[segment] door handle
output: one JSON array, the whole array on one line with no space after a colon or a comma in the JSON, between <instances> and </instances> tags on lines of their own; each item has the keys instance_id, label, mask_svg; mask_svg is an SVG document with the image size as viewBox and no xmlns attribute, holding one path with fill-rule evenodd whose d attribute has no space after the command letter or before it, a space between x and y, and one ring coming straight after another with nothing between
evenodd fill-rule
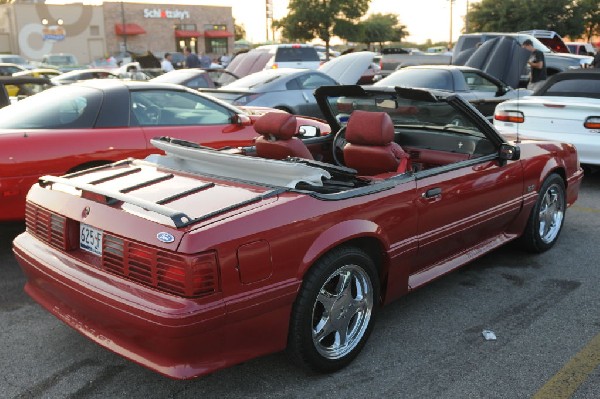
<instances>
[{"instance_id":1,"label":"door handle","mask_svg":"<svg viewBox=\"0 0 600 399\"><path fill-rule=\"evenodd\" d=\"M441 196L442 190L441 188L432 188L423 193L422 196L424 198L429 198Z\"/></svg>"}]
</instances>

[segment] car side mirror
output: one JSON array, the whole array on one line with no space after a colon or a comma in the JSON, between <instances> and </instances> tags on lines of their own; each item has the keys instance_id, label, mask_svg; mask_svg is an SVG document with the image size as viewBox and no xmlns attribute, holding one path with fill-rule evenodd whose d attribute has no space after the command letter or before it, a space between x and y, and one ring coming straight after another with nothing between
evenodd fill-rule
<instances>
[{"instance_id":1,"label":"car side mirror","mask_svg":"<svg viewBox=\"0 0 600 399\"><path fill-rule=\"evenodd\" d=\"M496 97L500 97L504 95L510 91L511 89L511 87L509 86L500 86L497 91L496 93Z\"/></svg>"},{"instance_id":2,"label":"car side mirror","mask_svg":"<svg viewBox=\"0 0 600 399\"><path fill-rule=\"evenodd\" d=\"M251 118L247 115L243 114L234 114L232 117L232 122L233 124L237 124L243 126L251 126L252 122Z\"/></svg>"},{"instance_id":3,"label":"car side mirror","mask_svg":"<svg viewBox=\"0 0 600 399\"><path fill-rule=\"evenodd\" d=\"M320 136L320 130L318 127L309 125L302 125L304 126L300 126L298 131L298 135L303 138L309 138L316 137Z\"/></svg>"},{"instance_id":4,"label":"car side mirror","mask_svg":"<svg viewBox=\"0 0 600 399\"><path fill-rule=\"evenodd\" d=\"M520 149L518 146L514 146L506 143L503 143L500 148L499 152L499 156L500 160L504 162L510 160L519 160L520 158Z\"/></svg>"}]
</instances>

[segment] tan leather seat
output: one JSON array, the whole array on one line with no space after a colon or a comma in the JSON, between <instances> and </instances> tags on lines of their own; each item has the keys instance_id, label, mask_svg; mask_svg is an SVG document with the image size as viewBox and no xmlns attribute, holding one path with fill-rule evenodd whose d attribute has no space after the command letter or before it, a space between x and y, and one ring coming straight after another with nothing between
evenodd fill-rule
<instances>
[{"instance_id":1,"label":"tan leather seat","mask_svg":"<svg viewBox=\"0 0 600 399\"><path fill-rule=\"evenodd\" d=\"M296 137L297 122L295 116L287 113L279 112L270 112L259 118L253 127L260 135L255 141L257 156L272 159L283 159L287 157L298 157L308 159L314 159L312 155L301 139Z\"/></svg>"},{"instance_id":2,"label":"tan leather seat","mask_svg":"<svg viewBox=\"0 0 600 399\"><path fill-rule=\"evenodd\" d=\"M393 172L404 173L409 167L409 156L394 140L394 127L390 116L384 112L372 112L356 110L351 115L346 127L345 137L347 142L343 150L344 160L346 166L357 170L359 175L373 176L384 173Z\"/></svg>"}]
</instances>

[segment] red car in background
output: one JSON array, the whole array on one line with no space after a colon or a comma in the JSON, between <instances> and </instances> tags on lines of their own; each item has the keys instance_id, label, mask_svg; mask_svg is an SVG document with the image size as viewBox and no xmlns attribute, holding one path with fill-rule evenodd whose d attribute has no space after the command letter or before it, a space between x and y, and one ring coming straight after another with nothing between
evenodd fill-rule
<instances>
[{"instance_id":1,"label":"red car in background","mask_svg":"<svg viewBox=\"0 0 600 399\"><path fill-rule=\"evenodd\" d=\"M126 158L142 158L159 151L150 144L150 139L159 136L169 136L190 141L215 148L244 146L252 144L257 134L252 125L266 109L254 108L243 110L192 90L176 85L103 79L50 89L0 110L0 221L23 220L26 193L39 177L46 174L61 175L117 161ZM327 124L311 118L298 118L298 125L310 125L312 134L326 134L331 130Z\"/></svg>"}]
</instances>

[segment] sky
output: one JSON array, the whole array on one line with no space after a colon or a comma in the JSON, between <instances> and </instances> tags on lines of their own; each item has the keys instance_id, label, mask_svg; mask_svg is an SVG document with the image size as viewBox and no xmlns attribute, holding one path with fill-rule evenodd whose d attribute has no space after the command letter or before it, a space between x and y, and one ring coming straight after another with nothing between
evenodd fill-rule
<instances>
[{"instance_id":1,"label":"sky","mask_svg":"<svg viewBox=\"0 0 600 399\"><path fill-rule=\"evenodd\" d=\"M450 0L371 0L368 14L375 13L392 13L398 15L401 24L406 25L410 35L405 40L418 43L423 43L429 38L433 42L450 40ZM229 0L236 23L244 24L249 41L261 41L265 39L266 33L264 10L265 0ZM464 18L469 0L452 0L452 41L456 40L464 26ZM274 19L283 18L287 13L288 0L273 0ZM221 4L227 1L216 1Z\"/></svg>"},{"instance_id":2,"label":"sky","mask_svg":"<svg viewBox=\"0 0 600 399\"><path fill-rule=\"evenodd\" d=\"M371 0L368 14L375 13L392 13L398 15L401 24L406 26L410 35L404 40L420 44L430 38L432 42L445 41L450 41L450 25L452 20L452 42L456 41L463 28L467 5L480 0L452 0L452 14L450 10L450 0ZM233 16L238 24L243 25L247 35L246 39L254 43L263 42L267 39L267 31L265 11L265 0L161 0L124 0L128 2L153 3L172 6L179 5L210 5L231 6ZM280 19L288 13L288 0L273 0L273 19ZM87 0L86 2L93 3L102 0ZM271 32L268 39L272 39Z\"/></svg>"}]
</instances>

